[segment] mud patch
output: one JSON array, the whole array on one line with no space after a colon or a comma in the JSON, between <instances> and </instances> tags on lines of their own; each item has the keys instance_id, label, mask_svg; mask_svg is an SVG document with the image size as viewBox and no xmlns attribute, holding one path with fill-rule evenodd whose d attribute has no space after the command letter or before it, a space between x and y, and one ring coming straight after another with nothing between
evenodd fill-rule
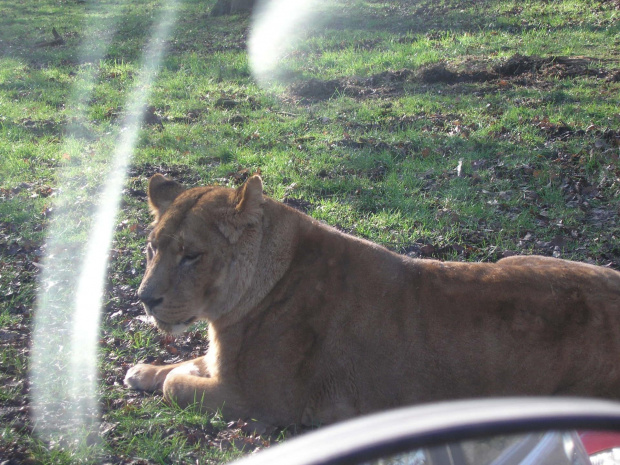
<instances>
[{"instance_id":1,"label":"mud patch","mask_svg":"<svg viewBox=\"0 0 620 465\"><path fill-rule=\"evenodd\" d=\"M615 72L600 68L601 60L587 57L568 57L554 56L546 58L524 56L517 54L506 61L495 66L493 71L498 75L504 77L510 77L517 76L528 73L535 74L542 74L543 76L563 78L574 78L582 76L593 76L599 78L606 78Z\"/></svg>"},{"instance_id":2,"label":"mud patch","mask_svg":"<svg viewBox=\"0 0 620 465\"><path fill-rule=\"evenodd\" d=\"M539 59L534 57L523 56L518 53L506 61L499 64L494 67L494 72L501 76L517 76L527 72L535 72L539 70L544 63Z\"/></svg>"},{"instance_id":3,"label":"mud patch","mask_svg":"<svg viewBox=\"0 0 620 465\"><path fill-rule=\"evenodd\" d=\"M292 85L289 90L290 95L302 101L316 101L327 100L338 94L359 98L370 97L382 97L402 93L406 83L429 85L436 84L449 84L500 82L504 86L511 84L516 85L529 84L532 79L538 80L548 78L570 79L580 77L591 77L616 82L620 79L620 70L601 68L601 60L585 57L567 57L553 56L544 58L517 54L503 62L493 64L482 60L472 60L465 63L459 69L444 62L422 67L416 70L404 69L379 73L366 78L351 77L327 80L313 79Z\"/></svg>"},{"instance_id":4,"label":"mud patch","mask_svg":"<svg viewBox=\"0 0 620 465\"><path fill-rule=\"evenodd\" d=\"M387 71L373 75L368 79L361 81L360 84L371 86L383 86L397 83L401 83L411 78L414 74L411 70L407 69L404 69L396 71Z\"/></svg>"},{"instance_id":5,"label":"mud patch","mask_svg":"<svg viewBox=\"0 0 620 465\"><path fill-rule=\"evenodd\" d=\"M310 100L326 100L331 98L338 92L342 92L346 87L346 83L342 82L339 80L323 80L312 78L310 80L296 84L292 86L290 92L295 95Z\"/></svg>"},{"instance_id":6,"label":"mud patch","mask_svg":"<svg viewBox=\"0 0 620 465\"><path fill-rule=\"evenodd\" d=\"M421 81L430 84L437 82L450 84L465 83L475 83L486 82L501 79L508 79L526 76L533 78L540 78L551 77L563 79L567 79L585 76L590 76L602 79L614 79L619 70L609 70L601 67L601 60L585 57L569 57L553 56L544 58L533 56L525 56L517 54L506 60L491 66L482 61L470 61L464 64L465 69L461 70L451 69L447 63L440 63L423 68L418 71L417 75ZM515 84L519 84L518 80Z\"/></svg>"}]
</instances>

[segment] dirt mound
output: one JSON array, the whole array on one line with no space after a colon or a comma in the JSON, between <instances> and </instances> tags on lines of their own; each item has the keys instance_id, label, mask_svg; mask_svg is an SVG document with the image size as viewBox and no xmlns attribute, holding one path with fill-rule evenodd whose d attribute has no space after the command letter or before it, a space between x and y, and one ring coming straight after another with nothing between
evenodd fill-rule
<instances>
[{"instance_id":1,"label":"dirt mound","mask_svg":"<svg viewBox=\"0 0 620 465\"><path fill-rule=\"evenodd\" d=\"M337 94L342 94L357 98L386 96L403 92L405 83L434 84L448 84L500 82L504 84L524 85L527 80L538 80L549 78L569 79L585 76L616 82L620 80L620 70L616 69L609 70L601 66L601 60L587 57L567 57L553 56L544 58L517 54L500 63L492 63L482 60L472 60L460 65L459 69L445 62L422 67L417 70L403 69L396 71L385 71L366 78L351 77L327 80L313 79L293 85L289 90L292 96L310 101L326 100Z\"/></svg>"},{"instance_id":2,"label":"dirt mound","mask_svg":"<svg viewBox=\"0 0 620 465\"><path fill-rule=\"evenodd\" d=\"M495 73L489 72L484 69L480 69L480 65L472 65L472 68L464 71L453 71L449 69L446 63L438 63L420 69L417 74L418 79L422 82L428 84L442 83L445 84L452 84L470 82L485 82L499 78Z\"/></svg>"},{"instance_id":3,"label":"dirt mound","mask_svg":"<svg viewBox=\"0 0 620 465\"><path fill-rule=\"evenodd\" d=\"M539 70L543 63L541 59L534 57L523 56L518 53L506 61L494 66L494 72L498 75L506 77L511 76L517 76L527 72L535 72Z\"/></svg>"},{"instance_id":4,"label":"dirt mound","mask_svg":"<svg viewBox=\"0 0 620 465\"><path fill-rule=\"evenodd\" d=\"M379 73L374 75L369 78L362 80L356 80L360 85L364 84L372 86L393 84L394 83L401 83L411 78L414 74L414 72L408 69L402 69L397 71L387 71Z\"/></svg>"},{"instance_id":5,"label":"dirt mound","mask_svg":"<svg viewBox=\"0 0 620 465\"><path fill-rule=\"evenodd\" d=\"M594 76L600 78L606 78L619 71L610 71L599 67L602 60L586 57L571 57L553 56L545 58L524 56L517 54L506 61L495 66L493 71L500 76L505 77L519 76L526 73L537 74L544 76L551 76L561 78L573 78L581 76Z\"/></svg>"},{"instance_id":6,"label":"dirt mound","mask_svg":"<svg viewBox=\"0 0 620 465\"><path fill-rule=\"evenodd\" d=\"M335 93L344 91L345 85L341 80L321 80L312 78L310 80L293 85L290 91L297 96L312 100L325 100L331 98Z\"/></svg>"}]
</instances>

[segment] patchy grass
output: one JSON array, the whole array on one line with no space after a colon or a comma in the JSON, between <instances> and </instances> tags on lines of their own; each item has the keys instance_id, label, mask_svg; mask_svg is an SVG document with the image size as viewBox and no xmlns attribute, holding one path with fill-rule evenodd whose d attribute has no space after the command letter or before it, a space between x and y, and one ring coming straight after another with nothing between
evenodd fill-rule
<instances>
[{"instance_id":1,"label":"patchy grass","mask_svg":"<svg viewBox=\"0 0 620 465\"><path fill-rule=\"evenodd\" d=\"M165 405L159 396L126 391L121 384L126 368L139 361L168 363L201 355L208 345L203 325L176 339L158 333L144 321L135 293L144 269L143 247L149 221L145 189L147 178L159 171L191 186L212 183L235 186L260 169L268 194L339 228L414 257L465 260L495 260L508 255L538 253L620 268L619 226L620 200L620 106L619 5L616 0L498 1L349 1L322 4L319 24L306 28L303 37L281 62L280 80L263 90L252 80L245 48L250 20L246 17L207 17L211 1L183 1L162 70L152 87L148 113L126 183L105 294L100 349L100 433L78 445L38 440L29 413L28 357L32 319L45 246L43 241L60 193L72 191L74 240L79 243L83 212L96 203L126 112L126 100L140 73L141 56L163 3L158 0L78 2L0 0L0 173L0 384L0 456L21 463L221 463L284 438L293 433L254 424L232 422ZM64 43L51 46L53 27Z\"/></svg>"}]
</instances>

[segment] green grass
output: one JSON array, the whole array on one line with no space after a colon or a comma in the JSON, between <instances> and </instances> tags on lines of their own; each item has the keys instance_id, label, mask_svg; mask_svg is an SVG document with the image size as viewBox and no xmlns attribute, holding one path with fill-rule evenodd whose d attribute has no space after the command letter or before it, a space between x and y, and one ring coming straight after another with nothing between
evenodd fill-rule
<instances>
[{"instance_id":1,"label":"green grass","mask_svg":"<svg viewBox=\"0 0 620 465\"><path fill-rule=\"evenodd\" d=\"M312 217L402 253L425 258L488 261L516 253L552 255L620 268L620 161L619 11L615 2L578 0L465 2L453 0L322 2L316 24L300 25L301 37L284 56L266 89L253 80L245 45L252 21L247 16L208 17L211 0L179 1L178 21L148 100L161 124L142 124L122 199L104 297L99 364L102 443L91 439L75 445L37 438L27 414L30 330L46 252L45 235L59 209L68 211L62 233L77 256L91 224L87 216L98 204L117 139L123 134L129 96L139 83L144 50L154 42L150 36L165 2L159 0L78 2L0 0L0 361L0 382L7 387L0 394L0 456L33 463L197 463L223 463L239 455L238 446L262 447L288 436L280 430L268 431L260 438L248 437L236 423L165 405L160 396L132 393L121 386L126 369L138 361L170 362L202 355L207 342L204 325L173 341L137 318L143 314L135 296L144 268L143 248L150 220L145 197L147 177L159 171L191 186L212 183L237 186L246 174L261 170L268 195L302 206ZM578 61L530 64L523 74L497 71L503 63L529 58L571 57ZM64 46L36 46L52 39L52 26L65 38ZM440 64L454 74L448 79L433 77ZM480 72L496 73L486 80L471 77Z\"/></svg>"}]
</instances>

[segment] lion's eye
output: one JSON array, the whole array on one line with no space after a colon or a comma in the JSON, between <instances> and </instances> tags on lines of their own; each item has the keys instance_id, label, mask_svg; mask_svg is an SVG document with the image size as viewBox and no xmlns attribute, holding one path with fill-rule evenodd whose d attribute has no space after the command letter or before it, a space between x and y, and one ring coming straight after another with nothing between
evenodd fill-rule
<instances>
[{"instance_id":1,"label":"lion's eye","mask_svg":"<svg viewBox=\"0 0 620 465\"><path fill-rule=\"evenodd\" d=\"M200 258L201 254L185 254L181 259L180 264L181 266L190 265L194 263Z\"/></svg>"}]
</instances>

